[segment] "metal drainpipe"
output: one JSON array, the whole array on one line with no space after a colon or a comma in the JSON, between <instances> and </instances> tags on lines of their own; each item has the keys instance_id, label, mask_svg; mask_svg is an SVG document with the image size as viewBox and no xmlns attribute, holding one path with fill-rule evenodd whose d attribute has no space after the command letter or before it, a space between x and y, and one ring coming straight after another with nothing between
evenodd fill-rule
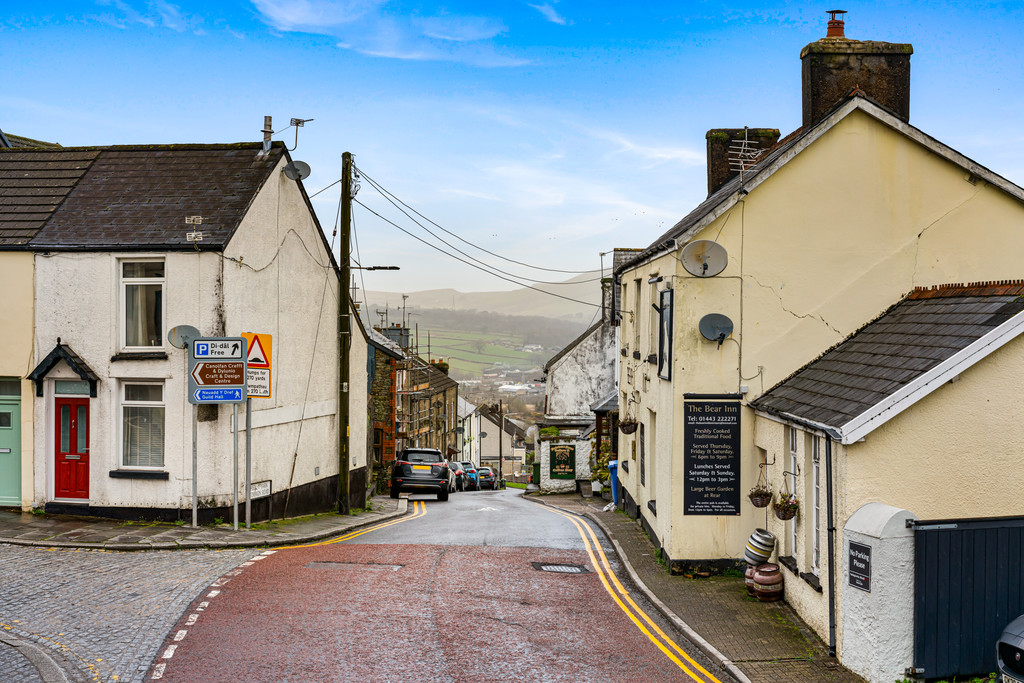
<instances>
[{"instance_id":1,"label":"metal drainpipe","mask_svg":"<svg viewBox=\"0 0 1024 683\"><path fill-rule=\"evenodd\" d=\"M826 488L828 545L829 567L829 656L836 657L836 621L835 598L835 531L833 511L832 445L832 437L826 431L826 474L827 484Z\"/></svg>"}]
</instances>

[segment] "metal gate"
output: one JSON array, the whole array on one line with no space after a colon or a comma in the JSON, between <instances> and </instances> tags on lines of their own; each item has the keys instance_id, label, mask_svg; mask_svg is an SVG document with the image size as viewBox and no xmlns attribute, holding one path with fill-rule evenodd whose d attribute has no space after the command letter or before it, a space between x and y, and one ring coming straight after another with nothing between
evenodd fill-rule
<instances>
[{"instance_id":1,"label":"metal gate","mask_svg":"<svg viewBox=\"0 0 1024 683\"><path fill-rule=\"evenodd\" d=\"M1024 517L913 522L915 545L914 661L917 675L929 679L944 677L988 674L996 669L995 653L997 640L1008 622L1024 613L1024 553Z\"/></svg>"}]
</instances>

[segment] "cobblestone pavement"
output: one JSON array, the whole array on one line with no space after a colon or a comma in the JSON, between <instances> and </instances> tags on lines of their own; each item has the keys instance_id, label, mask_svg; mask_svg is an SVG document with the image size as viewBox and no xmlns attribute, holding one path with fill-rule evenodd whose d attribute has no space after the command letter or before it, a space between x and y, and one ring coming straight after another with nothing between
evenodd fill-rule
<instances>
[{"instance_id":1,"label":"cobblestone pavement","mask_svg":"<svg viewBox=\"0 0 1024 683\"><path fill-rule=\"evenodd\" d=\"M256 550L202 550L169 552L121 553L96 550L53 549L0 545L0 565L4 569L0 594L0 626L5 632L38 645L63 664L70 679L125 682L142 681L166 634L197 594L220 576L257 554ZM22 677L26 660L21 655L13 656L9 647L0 645L0 681L39 680L34 671Z\"/></svg>"},{"instance_id":2,"label":"cobblestone pavement","mask_svg":"<svg viewBox=\"0 0 1024 683\"><path fill-rule=\"evenodd\" d=\"M36 683L42 681L34 665L23 655L10 645L0 642L0 682L5 683L11 682L26 683Z\"/></svg>"},{"instance_id":3,"label":"cobblestone pavement","mask_svg":"<svg viewBox=\"0 0 1024 683\"><path fill-rule=\"evenodd\" d=\"M655 561L655 547L636 522L621 512L601 510L606 502L599 498L586 499L576 495L541 496L538 501L594 518L620 547L639 578L660 601L743 672L754 683L768 682L777 683L863 683L863 679L840 665L828 655L826 646L785 602L763 603L747 596L742 577L716 577L693 579L671 575Z\"/></svg>"}]
</instances>

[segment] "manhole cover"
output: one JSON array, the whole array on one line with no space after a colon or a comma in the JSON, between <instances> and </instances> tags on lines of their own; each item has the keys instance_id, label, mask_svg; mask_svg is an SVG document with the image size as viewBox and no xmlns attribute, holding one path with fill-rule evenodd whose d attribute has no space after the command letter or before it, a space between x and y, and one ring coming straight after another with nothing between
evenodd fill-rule
<instances>
[{"instance_id":1,"label":"manhole cover","mask_svg":"<svg viewBox=\"0 0 1024 683\"><path fill-rule=\"evenodd\" d=\"M588 569L582 565L570 564L558 564L538 562L531 562L532 565L535 570L548 572L568 574L579 574L588 573Z\"/></svg>"},{"instance_id":2,"label":"manhole cover","mask_svg":"<svg viewBox=\"0 0 1024 683\"><path fill-rule=\"evenodd\" d=\"M307 568L322 569L358 568L387 571L397 571L405 565L380 564L376 563L335 562L325 561L313 561L304 566Z\"/></svg>"}]
</instances>

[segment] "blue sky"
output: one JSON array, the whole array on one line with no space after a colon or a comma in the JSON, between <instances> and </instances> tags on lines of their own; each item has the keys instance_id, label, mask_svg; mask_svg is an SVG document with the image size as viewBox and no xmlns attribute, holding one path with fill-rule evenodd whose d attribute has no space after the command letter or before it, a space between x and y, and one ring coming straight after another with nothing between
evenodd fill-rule
<instances>
[{"instance_id":1,"label":"blue sky","mask_svg":"<svg viewBox=\"0 0 1024 683\"><path fill-rule=\"evenodd\" d=\"M5 65L0 101L0 128L7 132L70 145L258 141L264 114L273 115L275 129L285 128L290 117L315 119L301 130L295 157L312 165L306 188L313 193L339 178L341 152L354 152L357 165L389 191L437 223L486 249L550 269L583 270L600 266L599 253L617 246L644 247L705 197L704 135L708 128L746 125L791 131L800 124L800 48L824 35L829 6L792 2L646 2L636 4L563 0L438 4L360 0L224 0L215 3L126 0L27 3L0 1L0 63ZM1024 2L847 3L848 37L913 43L911 123L1016 183L1024 185L1024 54ZM434 252L356 207L356 228L362 264L400 265L401 272L364 273L366 288L396 291L449 287L469 292L513 287ZM411 230L417 229L364 182L357 198ZM337 185L316 196L313 203L329 235L338 203ZM552 276L471 252L514 273L550 280ZM293 144L293 129L275 136Z\"/></svg>"}]
</instances>

